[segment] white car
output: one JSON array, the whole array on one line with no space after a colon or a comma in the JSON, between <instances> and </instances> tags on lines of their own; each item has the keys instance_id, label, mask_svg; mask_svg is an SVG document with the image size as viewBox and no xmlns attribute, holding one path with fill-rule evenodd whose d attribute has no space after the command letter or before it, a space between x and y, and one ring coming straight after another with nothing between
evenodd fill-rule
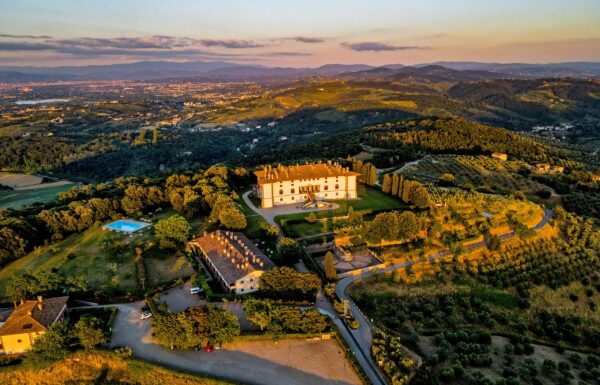
<instances>
[{"instance_id":1,"label":"white car","mask_svg":"<svg viewBox=\"0 0 600 385\"><path fill-rule=\"evenodd\" d=\"M190 289L190 294L197 294L203 291L203 289L199 287L193 287L191 288Z\"/></svg>"},{"instance_id":2,"label":"white car","mask_svg":"<svg viewBox=\"0 0 600 385\"><path fill-rule=\"evenodd\" d=\"M143 313L139 316L140 321L141 320L144 320L149 318L152 317L152 313L150 312L145 312Z\"/></svg>"}]
</instances>

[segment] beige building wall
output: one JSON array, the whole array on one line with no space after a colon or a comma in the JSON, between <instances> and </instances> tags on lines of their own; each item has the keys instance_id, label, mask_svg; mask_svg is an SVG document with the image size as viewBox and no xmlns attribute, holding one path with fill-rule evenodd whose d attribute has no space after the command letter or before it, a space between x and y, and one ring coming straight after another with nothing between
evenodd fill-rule
<instances>
[{"instance_id":1,"label":"beige building wall","mask_svg":"<svg viewBox=\"0 0 600 385\"><path fill-rule=\"evenodd\" d=\"M2 348L5 354L11 354L22 353L31 349L33 342L37 337L44 333L24 333L20 334L0 336L0 343L2 344Z\"/></svg>"},{"instance_id":2,"label":"beige building wall","mask_svg":"<svg viewBox=\"0 0 600 385\"><path fill-rule=\"evenodd\" d=\"M257 291L259 287L259 280L260 276L265 272L263 271L257 270L236 281L235 286L231 288L234 290L236 294L244 294Z\"/></svg>"},{"instance_id":3,"label":"beige building wall","mask_svg":"<svg viewBox=\"0 0 600 385\"><path fill-rule=\"evenodd\" d=\"M313 188L315 197L319 200L329 200L352 199L357 198L356 180L356 176L333 176L329 177L267 183L261 185L262 203L262 208L269 208L279 205L303 203L308 199L308 192L305 192L305 188Z\"/></svg>"}]
</instances>

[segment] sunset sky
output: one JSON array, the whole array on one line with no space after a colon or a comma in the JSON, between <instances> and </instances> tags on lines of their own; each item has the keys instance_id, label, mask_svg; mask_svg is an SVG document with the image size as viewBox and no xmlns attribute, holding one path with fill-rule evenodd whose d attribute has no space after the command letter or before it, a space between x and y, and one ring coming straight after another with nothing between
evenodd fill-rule
<instances>
[{"instance_id":1,"label":"sunset sky","mask_svg":"<svg viewBox=\"0 0 600 385\"><path fill-rule=\"evenodd\" d=\"M600 0L447 0L394 1L370 0L366 1L338 0L291 1L281 0L173 0L169 1L147 0L72 0L18 1L0 0L0 66L27 65L77 65L119 63L146 60L222 60L243 63L257 63L273 66L317 66L328 63L360 63L378 65L397 63L412 64L439 61L532 62L600 61Z\"/></svg>"}]
</instances>

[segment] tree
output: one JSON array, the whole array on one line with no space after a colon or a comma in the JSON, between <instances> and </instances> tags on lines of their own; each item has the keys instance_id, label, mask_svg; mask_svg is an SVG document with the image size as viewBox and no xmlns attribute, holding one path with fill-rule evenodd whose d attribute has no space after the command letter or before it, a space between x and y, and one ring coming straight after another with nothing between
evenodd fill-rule
<instances>
[{"instance_id":1,"label":"tree","mask_svg":"<svg viewBox=\"0 0 600 385\"><path fill-rule=\"evenodd\" d=\"M263 300L249 299L244 303L244 307L246 318L252 323L258 326L262 330L266 329L270 325L272 321L272 317L271 312L272 302L268 300Z\"/></svg>"},{"instance_id":2,"label":"tree","mask_svg":"<svg viewBox=\"0 0 600 385\"><path fill-rule=\"evenodd\" d=\"M373 244L377 244L381 242L381 240L395 240L397 237L398 219L396 214L392 212L384 212L376 215L375 219L369 223L366 229L366 240Z\"/></svg>"},{"instance_id":3,"label":"tree","mask_svg":"<svg viewBox=\"0 0 600 385\"><path fill-rule=\"evenodd\" d=\"M394 196L398 196L399 185L399 181L400 179L399 174L394 172L392 175L391 190L391 195Z\"/></svg>"},{"instance_id":4,"label":"tree","mask_svg":"<svg viewBox=\"0 0 600 385\"><path fill-rule=\"evenodd\" d=\"M383 178L382 187L382 192L388 194L391 192L392 186L392 178L389 174L385 174Z\"/></svg>"},{"instance_id":5,"label":"tree","mask_svg":"<svg viewBox=\"0 0 600 385\"><path fill-rule=\"evenodd\" d=\"M8 283L6 290L6 294L9 299L15 303L24 300L35 293L36 289L37 282L35 278L27 273L22 275L14 275Z\"/></svg>"},{"instance_id":6,"label":"tree","mask_svg":"<svg viewBox=\"0 0 600 385\"><path fill-rule=\"evenodd\" d=\"M237 207L231 206L221 210L219 216L219 220L223 226L229 229L240 230L246 228L247 224L246 217Z\"/></svg>"},{"instance_id":7,"label":"tree","mask_svg":"<svg viewBox=\"0 0 600 385\"><path fill-rule=\"evenodd\" d=\"M102 329L102 323L100 319L89 315L83 315L74 327L74 334L86 351L100 345L106 343L108 339L107 339L106 335Z\"/></svg>"},{"instance_id":8,"label":"tree","mask_svg":"<svg viewBox=\"0 0 600 385\"><path fill-rule=\"evenodd\" d=\"M147 197L147 191L143 187L139 186L129 185L125 190L125 194L121 202L121 206L124 211L128 214L133 215L137 214L141 214L144 207L144 203Z\"/></svg>"},{"instance_id":9,"label":"tree","mask_svg":"<svg viewBox=\"0 0 600 385\"><path fill-rule=\"evenodd\" d=\"M279 230L277 226L273 225L270 225L270 224L266 222L262 222L260 226L260 229L263 234L266 238L271 239L271 240L276 239L279 234Z\"/></svg>"},{"instance_id":10,"label":"tree","mask_svg":"<svg viewBox=\"0 0 600 385\"><path fill-rule=\"evenodd\" d=\"M219 345L226 343L232 342L236 336L240 335L240 325L236 315L228 311L211 304L206 307L207 311L207 322L205 326L205 335L209 342Z\"/></svg>"},{"instance_id":11,"label":"tree","mask_svg":"<svg viewBox=\"0 0 600 385\"><path fill-rule=\"evenodd\" d=\"M278 257L283 263L288 264L292 264L297 262L301 258L304 251L301 245L297 241L292 238L285 237L281 238L277 246L277 251Z\"/></svg>"},{"instance_id":12,"label":"tree","mask_svg":"<svg viewBox=\"0 0 600 385\"><path fill-rule=\"evenodd\" d=\"M335 256L334 255L331 251L328 251L325 256L324 266L325 274L326 278L329 280L335 280L336 278Z\"/></svg>"},{"instance_id":13,"label":"tree","mask_svg":"<svg viewBox=\"0 0 600 385\"><path fill-rule=\"evenodd\" d=\"M298 272L291 268L287 267L281 267L268 270L262 274L259 280L259 289L263 295L276 299L305 300L309 299L314 300L317 292L321 286L321 281L317 275L313 273L306 273Z\"/></svg>"},{"instance_id":14,"label":"tree","mask_svg":"<svg viewBox=\"0 0 600 385\"><path fill-rule=\"evenodd\" d=\"M185 313L168 313L154 317L152 324L154 337L162 345L171 349L187 349L193 347L202 343L203 336L195 333L192 323Z\"/></svg>"},{"instance_id":15,"label":"tree","mask_svg":"<svg viewBox=\"0 0 600 385\"><path fill-rule=\"evenodd\" d=\"M456 182L456 179L454 175L450 173L445 173L441 175L439 179L439 184L442 186L454 186Z\"/></svg>"},{"instance_id":16,"label":"tree","mask_svg":"<svg viewBox=\"0 0 600 385\"><path fill-rule=\"evenodd\" d=\"M159 139L159 133L158 129L154 129L153 132L152 144L157 144Z\"/></svg>"},{"instance_id":17,"label":"tree","mask_svg":"<svg viewBox=\"0 0 600 385\"><path fill-rule=\"evenodd\" d=\"M157 222L155 226L155 235L159 241L159 246L162 248L176 248L187 241L190 227L187 221L181 215L174 215Z\"/></svg>"},{"instance_id":18,"label":"tree","mask_svg":"<svg viewBox=\"0 0 600 385\"><path fill-rule=\"evenodd\" d=\"M417 216L413 212L409 211L404 211L399 213L395 212L397 216L397 224L398 222L397 231L397 237L400 239L411 239L418 232L419 226L419 222Z\"/></svg>"},{"instance_id":19,"label":"tree","mask_svg":"<svg viewBox=\"0 0 600 385\"><path fill-rule=\"evenodd\" d=\"M400 189L399 194L401 198L404 203L409 203L410 201L410 195L412 188L414 182L410 180L402 180L401 188Z\"/></svg>"},{"instance_id":20,"label":"tree","mask_svg":"<svg viewBox=\"0 0 600 385\"><path fill-rule=\"evenodd\" d=\"M25 249L27 245L26 241L20 236L12 229L7 227L0 227L0 266L12 260L22 257L25 253Z\"/></svg>"},{"instance_id":21,"label":"tree","mask_svg":"<svg viewBox=\"0 0 600 385\"><path fill-rule=\"evenodd\" d=\"M35 361L44 362L51 362L61 360L65 357L72 342L73 338L70 327L68 326L66 322L58 322L51 325L46 332L35 339L32 345L32 352L31 359Z\"/></svg>"},{"instance_id":22,"label":"tree","mask_svg":"<svg viewBox=\"0 0 600 385\"><path fill-rule=\"evenodd\" d=\"M313 212L311 212L306 218L306 220L307 222L312 224L316 223L318 219L315 213Z\"/></svg>"},{"instance_id":23,"label":"tree","mask_svg":"<svg viewBox=\"0 0 600 385\"><path fill-rule=\"evenodd\" d=\"M377 181L377 169L374 164L370 163L367 163L363 168L366 172L367 173L363 172L365 183L369 186L374 186Z\"/></svg>"},{"instance_id":24,"label":"tree","mask_svg":"<svg viewBox=\"0 0 600 385\"><path fill-rule=\"evenodd\" d=\"M414 204L421 209L428 208L430 205L430 199L428 191L424 187L420 185L413 186L409 194L409 201Z\"/></svg>"}]
</instances>

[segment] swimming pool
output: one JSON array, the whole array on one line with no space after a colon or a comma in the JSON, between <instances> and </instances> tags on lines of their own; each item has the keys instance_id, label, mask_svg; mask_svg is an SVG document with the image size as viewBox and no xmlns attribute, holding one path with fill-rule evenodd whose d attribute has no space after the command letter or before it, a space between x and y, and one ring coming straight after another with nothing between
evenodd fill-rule
<instances>
[{"instance_id":1,"label":"swimming pool","mask_svg":"<svg viewBox=\"0 0 600 385\"><path fill-rule=\"evenodd\" d=\"M111 230L129 233L132 233L142 229L150 225L150 224L133 220L126 219L122 220L118 220L109 224L105 225L104 228Z\"/></svg>"}]
</instances>

